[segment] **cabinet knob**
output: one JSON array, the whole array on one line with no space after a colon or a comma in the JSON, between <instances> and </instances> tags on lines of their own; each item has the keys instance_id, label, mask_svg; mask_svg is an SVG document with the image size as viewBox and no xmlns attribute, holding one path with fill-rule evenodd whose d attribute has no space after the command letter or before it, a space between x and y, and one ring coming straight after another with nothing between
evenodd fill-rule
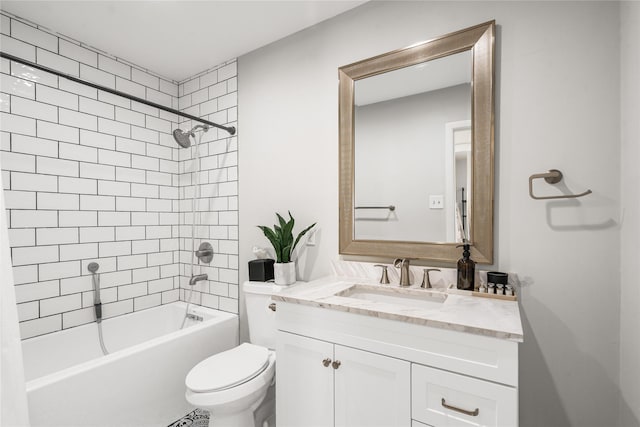
<instances>
[{"instance_id":1,"label":"cabinet knob","mask_svg":"<svg viewBox=\"0 0 640 427\"><path fill-rule=\"evenodd\" d=\"M340 367L341 363L339 360L335 360L337 361L333 361L332 366L334 369L338 369Z\"/></svg>"},{"instance_id":2,"label":"cabinet knob","mask_svg":"<svg viewBox=\"0 0 640 427\"><path fill-rule=\"evenodd\" d=\"M324 367L328 367L331 363L331 359L329 358L325 358L322 362L322 363Z\"/></svg>"},{"instance_id":3,"label":"cabinet knob","mask_svg":"<svg viewBox=\"0 0 640 427\"><path fill-rule=\"evenodd\" d=\"M275 312L276 310L276 303L270 303L268 306L268 307L270 310Z\"/></svg>"}]
</instances>

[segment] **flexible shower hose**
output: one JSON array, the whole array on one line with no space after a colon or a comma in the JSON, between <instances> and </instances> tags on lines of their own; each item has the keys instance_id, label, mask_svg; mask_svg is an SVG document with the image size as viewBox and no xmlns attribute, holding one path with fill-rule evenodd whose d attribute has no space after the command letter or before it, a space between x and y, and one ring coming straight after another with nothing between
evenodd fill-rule
<instances>
[{"instance_id":1,"label":"flexible shower hose","mask_svg":"<svg viewBox=\"0 0 640 427\"><path fill-rule=\"evenodd\" d=\"M98 329L99 337L99 342L104 355L110 354L109 353L105 346L104 342L102 326L102 305L100 301L99 292L100 286L98 273L92 272L92 279L94 290L94 306L96 313L96 320Z\"/></svg>"},{"instance_id":2,"label":"flexible shower hose","mask_svg":"<svg viewBox=\"0 0 640 427\"><path fill-rule=\"evenodd\" d=\"M97 323L99 335L99 340L102 351L104 355L110 354L109 353L105 346L103 337L103 333L102 328L101 321L97 322Z\"/></svg>"}]
</instances>

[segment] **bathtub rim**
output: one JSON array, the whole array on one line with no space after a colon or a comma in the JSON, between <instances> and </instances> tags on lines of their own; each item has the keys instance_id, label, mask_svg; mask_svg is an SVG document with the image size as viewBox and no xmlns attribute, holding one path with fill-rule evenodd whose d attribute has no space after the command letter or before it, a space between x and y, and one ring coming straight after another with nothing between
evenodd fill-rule
<instances>
[{"instance_id":1,"label":"bathtub rim","mask_svg":"<svg viewBox=\"0 0 640 427\"><path fill-rule=\"evenodd\" d=\"M26 386L27 396L31 392L52 384L63 379L84 373L99 366L111 363L136 353L144 349L156 347L181 336L191 334L210 327L214 324L235 320L239 323L239 318L238 314L223 311L207 307L190 304L189 312L205 313L214 315L212 319L205 320L200 323L189 326L117 351L109 354L85 361L81 363L25 382ZM186 311L187 303L182 301L176 301L169 303L133 312L117 317L130 316L153 310L166 309L167 306L172 305ZM88 326L96 323L95 322L77 326L77 327ZM96 327L96 337L98 332ZM106 319L103 322L110 320Z\"/></svg>"}]
</instances>

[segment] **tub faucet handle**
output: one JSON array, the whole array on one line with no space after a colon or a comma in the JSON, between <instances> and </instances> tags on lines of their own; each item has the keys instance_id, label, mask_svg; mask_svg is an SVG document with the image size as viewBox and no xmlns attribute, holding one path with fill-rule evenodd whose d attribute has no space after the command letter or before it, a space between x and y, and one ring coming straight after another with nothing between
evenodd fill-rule
<instances>
[{"instance_id":1,"label":"tub faucet handle","mask_svg":"<svg viewBox=\"0 0 640 427\"><path fill-rule=\"evenodd\" d=\"M381 267L382 268L382 272L381 277L379 283L384 284L389 284L390 282L388 276L387 268L388 266L380 264L376 264L373 266L377 267Z\"/></svg>"},{"instance_id":2,"label":"tub faucet handle","mask_svg":"<svg viewBox=\"0 0 640 427\"><path fill-rule=\"evenodd\" d=\"M206 264L210 264L212 260L214 255L214 251L212 245L208 242L202 242L199 247L194 253L197 258L199 263L201 262Z\"/></svg>"}]
</instances>

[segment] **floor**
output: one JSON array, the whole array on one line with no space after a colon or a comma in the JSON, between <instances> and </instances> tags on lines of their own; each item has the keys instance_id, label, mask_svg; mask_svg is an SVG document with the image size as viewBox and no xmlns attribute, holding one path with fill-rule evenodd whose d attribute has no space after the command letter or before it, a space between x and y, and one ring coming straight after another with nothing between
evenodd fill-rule
<instances>
[{"instance_id":1,"label":"floor","mask_svg":"<svg viewBox=\"0 0 640 427\"><path fill-rule=\"evenodd\" d=\"M168 427L208 427L209 423L209 412L201 409L196 409L182 418L170 424Z\"/></svg>"}]
</instances>

